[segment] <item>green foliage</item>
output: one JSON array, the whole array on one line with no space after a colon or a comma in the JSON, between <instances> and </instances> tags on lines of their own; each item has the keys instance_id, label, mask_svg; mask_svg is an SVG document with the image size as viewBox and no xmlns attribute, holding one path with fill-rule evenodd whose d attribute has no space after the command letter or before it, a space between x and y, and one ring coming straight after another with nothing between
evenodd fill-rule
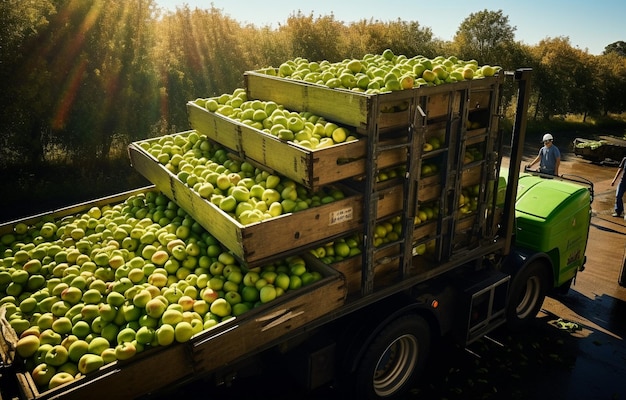
<instances>
[{"instance_id":1,"label":"green foliage","mask_svg":"<svg viewBox=\"0 0 626 400\"><path fill-rule=\"evenodd\" d=\"M132 141L189 129L186 101L228 93L244 85L243 72L269 66L278 66L285 60L297 57L335 62L368 54L380 54L388 48L407 57L422 55L429 58L454 55L461 59L475 59L481 64L500 65L506 70L522 67L534 68L530 109L533 116L545 121L571 112L595 117L623 112L626 107L626 60L623 41L607 45L604 55L594 56L572 47L568 38L548 38L535 46L522 45L514 40L515 29L501 10L472 13L460 24L453 42L447 42L434 38L432 30L416 21L363 20L347 24L336 20L333 15L315 17L297 11L277 27L245 25L225 15L212 5L205 10L180 7L174 12L162 12L153 0L136 0L131 2L50 0L0 0L0 78L4 84L0 96L0 169L25 167L34 168L58 163L96 170L108 160L119 158L127 164L125 146ZM504 92L505 110L513 101L514 93Z\"/></svg>"},{"instance_id":2,"label":"green foliage","mask_svg":"<svg viewBox=\"0 0 626 400\"><path fill-rule=\"evenodd\" d=\"M504 54L506 49L514 42L514 32L516 28L510 26L508 17L503 14L502 10L493 11L485 10L470 14L460 25L455 36L455 43L458 57L464 59L477 58L481 64L501 65L500 57Z\"/></svg>"}]
</instances>

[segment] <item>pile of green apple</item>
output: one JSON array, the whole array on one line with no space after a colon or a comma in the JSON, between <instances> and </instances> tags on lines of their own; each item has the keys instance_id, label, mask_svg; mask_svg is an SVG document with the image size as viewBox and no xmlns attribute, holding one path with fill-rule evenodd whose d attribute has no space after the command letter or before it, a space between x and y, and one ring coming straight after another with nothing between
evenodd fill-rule
<instances>
[{"instance_id":1,"label":"pile of green apple","mask_svg":"<svg viewBox=\"0 0 626 400\"><path fill-rule=\"evenodd\" d=\"M429 152L437 150L441 148L441 144L445 142L445 138L436 136L432 136L425 141L423 145L423 151L425 152Z\"/></svg>"},{"instance_id":2,"label":"pile of green apple","mask_svg":"<svg viewBox=\"0 0 626 400\"><path fill-rule=\"evenodd\" d=\"M372 94L438 85L493 76L499 72L502 67L486 65L479 66L476 60L463 61L454 56L428 58L420 55L409 58L404 55L395 55L392 50L387 49L381 54L366 54L362 59L346 59L339 62L332 63L326 60L320 61L312 61L299 57L281 63L278 68L270 67L258 70L259 73L321 85L329 88L350 90Z\"/></svg>"},{"instance_id":3,"label":"pile of green apple","mask_svg":"<svg viewBox=\"0 0 626 400\"><path fill-rule=\"evenodd\" d=\"M417 213L414 217L414 224L419 225L427 222L437 218L439 214L439 201L432 201L428 202L419 205L419 209Z\"/></svg>"},{"instance_id":4,"label":"pile of green apple","mask_svg":"<svg viewBox=\"0 0 626 400\"><path fill-rule=\"evenodd\" d=\"M439 171L439 165L435 163L431 162L429 162L423 161L421 167L421 177L424 178L432 176L437 175Z\"/></svg>"},{"instance_id":5,"label":"pile of green apple","mask_svg":"<svg viewBox=\"0 0 626 400\"><path fill-rule=\"evenodd\" d=\"M178 177L182 182L243 225L248 225L285 214L292 213L342 199L346 196L340 187L333 185L324 186L314 191L283 176L271 173L239 159L222 147L195 131L163 136L157 139L140 142L139 145L167 169Z\"/></svg>"},{"instance_id":6,"label":"pile of green apple","mask_svg":"<svg viewBox=\"0 0 626 400\"><path fill-rule=\"evenodd\" d=\"M348 236L326 243L326 244L310 250L310 253L325 264L332 264L357 255L362 254L362 235L358 233L354 233Z\"/></svg>"},{"instance_id":7,"label":"pile of green apple","mask_svg":"<svg viewBox=\"0 0 626 400\"><path fill-rule=\"evenodd\" d=\"M473 130L478 129L482 127L482 124L478 121L471 121L468 117L468 119L466 122L466 129L469 130Z\"/></svg>"},{"instance_id":8,"label":"pile of green apple","mask_svg":"<svg viewBox=\"0 0 626 400\"><path fill-rule=\"evenodd\" d=\"M475 184L477 185L472 185L462 188L462 192L459 196L459 211L463 214L470 214L476 212L478 205L478 198L480 191L480 184Z\"/></svg>"},{"instance_id":9,"label":"pile of green apple","mask_svg":"<svg viewBox=\"0 0 626 400\"><path fill-rule=\"evenodd\" d=\"M382 169L377 173L376 178L376 182L383 182L394 179L399 178L403 178L405 174L406 170L406 165L398 165L400 166L395 166Z\"/></svg>"},{"instance_id":10,"label":"pile of green apple","mask_svg":"<svg viewBox=\"0 0 626 400\"><path fill-rule=\"evenodd\" d=\"M471 162L482 160L484 157L479 145L472 145L474 146L469 146L467 147L464 155L464 159L463 163L466 164L473 163Z\"/></svg>"},{"instance_id":11,"label":"pile of green apple","mask_svg":"<svg viewBox=\"0 0 626 400\"><path fill-rule=\"evenodd\" d=\"M150 191L130 196L122 203L89 208L86 212L57 219L46 217L31 225L21 222L15 224L13 231L0 236L0 312L17 334L16 351L39 390L48 390L80 377L116 360L126 360L147 349L189 341L192 336L242 314L254 307L270 302L287 292L310 284L322 278L319 272L310 268L301 256L293 256L272 264L254 268L246 268L211 235L178 206L161 193Z\"/></svg>"},{"instance_id":12,"label":"pile of green apple","mask_svg":"<svg viewBox=\"0 0 626 400\"><path fill-rule=\"evenodd\" d=\"M193 100L195 104L208 110L244 124L285 141L289 141L309 149L319 149L329 147L341 143L357 140L356 134L345 127L338 125L310 112L302 111L303 112L290 111L273 101L248 100L245 89L238 88L233 93L207 98L200 98Z\"/></svg>"}]
</instances>

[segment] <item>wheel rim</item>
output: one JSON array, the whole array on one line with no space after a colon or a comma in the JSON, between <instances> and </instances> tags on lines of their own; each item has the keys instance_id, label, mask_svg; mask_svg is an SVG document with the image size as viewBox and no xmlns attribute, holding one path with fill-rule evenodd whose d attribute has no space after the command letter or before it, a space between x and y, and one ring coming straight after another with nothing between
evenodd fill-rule
<instances>
[{"instance_id":1,"label":"wheel rim","mask_svg":"<svg viewBox=\"0 0 626 400\"><path fill-rule=\"evenodd\" d=\"M531 276L527 281L526 285L526 289L523 293L519 302L516 308L518 318L523 319L529 316L538 300L540 293L541 284L539 276Z\"/></svg>"},{"instance_id":2,"label":"wheel rim","mask_svg":"<svg viewBox=\"0 0 626 400\"><path fill-rule=\"evenodd\" d=\"M393 394L401 388L411 376L415 368L418 351L418 345L416 337L408 334L399 337L387 347L379 359L375 369L373 382L374 386L374 390L378 396L383 397Z\"/></svg>"}]
</instances>

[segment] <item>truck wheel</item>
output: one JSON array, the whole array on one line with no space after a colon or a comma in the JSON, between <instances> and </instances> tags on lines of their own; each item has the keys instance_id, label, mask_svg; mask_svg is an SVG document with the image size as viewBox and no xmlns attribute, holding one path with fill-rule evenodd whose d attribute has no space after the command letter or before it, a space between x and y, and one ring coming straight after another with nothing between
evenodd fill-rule
<instances>
[{"instance_id":1,"label":"truck wheel","mask_svg":"<svg viewBox=\"0 0 626 400\"><path fill-rule=\"evenodd\" d=\"M506 313L508 327L512 330L519 330L523 328L533 320L534 320L544 301L547 292L548 276L545 266L539 262L532 262L517 273L513 279L509 295Z\"/></svg>"},{"instance_id":2,"label":"truck wheel","mask_svg":"<svg viewBox=\"0 0 626 400\"><path fill-rule=\"evenodd\" d=\"M421 316L405 316L395 320L385 327L374 339L366 350L363 357L356 370L353 389L357 399L389 399L397 397L408 390L412 381L421 372L428 354L430 343L430 332L428 324Z\"/></svg>"}]
</instances>

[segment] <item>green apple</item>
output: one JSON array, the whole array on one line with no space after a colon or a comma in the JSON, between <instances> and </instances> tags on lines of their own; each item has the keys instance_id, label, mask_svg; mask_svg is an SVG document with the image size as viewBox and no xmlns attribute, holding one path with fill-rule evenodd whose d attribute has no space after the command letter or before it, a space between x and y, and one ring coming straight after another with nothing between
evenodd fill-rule
<instances>
[{"instance_id":1,"label":"green apple","mask_svg":"<svg viewBox=\"0 0 626 400\"><path fill-rule=\"evenodd\" d=\"M68 351L68 357L70 361L77 362L84 354L88 353L89 347L89 343L83 339L79 339L70 345Z\"/></svg>"},{"instance_id":2,"label":"green apple","mask_svg":"<svg viewBox=\"0 0 626 400\"><path fill-rule=\"evenodd\" d=\"M74 323L71 330L72 334L77 336L79 338L85 338L90 332L91 334L91 327L90 325L87 321L83 320L79 320Z\"/></svg>"},{"instance_id":3,"label":"green apple","mask_svg":"<svg viewBox=\"0 0 626 400\"><path fill-rule=\"evenodd\" d=\"M50 310L55 317L59 317L63 316L68 312L70 308L70 304L62 300L57 300L59 301L54 302L50 308Z\"/></svg>"},{"instance_id":4,"label":"green apple","mask_svg":"<svg viewBox=\"0 0 626 400\"><path fill-rule=\"evenodd\" d=\"M239 316L244 313L250 310L250 306L246 303L242 302L233 305L232 310L233 317L234 316Z\"/></svg>"},{"instance_id":5,"label":"green apple","mask_svg":"<svg viewBox=\"0 0 626 400\"><path fill-rule=\"evenodd\" d=\"M174 326L168 324L164 324L157 328L155 332L157 343L161 346L167 346L171 344L175 341L175 331Z\"/></svg>"},{"instance_id":6,"label":"green apple","mask_svg":"<svg viewBox=\"0 0 626 400\"><path fill-rule=\"evenodd\" d=\"M145 308L148 302L148 301L152 299L152 295L151 292L146 289L141 289L138 293L134 295L132 301L134 306L141 308Z\"/></svg>"},{"instance_id":7,"label":"green apple","mask_svg":"<svg viewBox=\"0 0 626 400\"><path fill-rule=\"evenodd\" d=\"M117 360L117 358L115 352L115 348L110 347L103 350L100 356L101 356L105 365L113 362Z\"/></svg>"},{"instance_id":8,"label":"green apple","mask_svg":"<svg viewBox=\"0 0 626 400\"><path fill-rule=\"evenodd\" d=\"M155 337L155 329L151 327L143 326L137 330L135 337L137 342L144 345L152 343Z\"/></svg>"},{"instance_id":9,"label":"green apple","mask_svg":"<svg viewBox=\"0 0 626 400\"><path fill-rule=\"evenodd\" d=\"M263 303L267 303L274 300L277 296L276 289L273 285L267 284L260 289L259 294L259 298L262 304Z\"/></svg>"},{"instance_id":10,"label":"green apple","mask_svg":"<svg viewBox=\"0 0 626 400\"><path fill-rule=\"evenodd\" d=\"M95 337L89 342L88 347L88 353L95 355L100 355L104 349L110 347L110 341L103 337Z\"/></svg>"},{"instance_id":11,"label":"green apple","mask_svg":"<svg viewBox=\"0 0 626 400\"><path fill-rule=\"evenodd\" d=\"M63 316L56 319L52 324L52 330L56 332L61 335L63 335L71 332L72 328L72 324L71 320L67 317Z\"/></svg>"},{"instance_id":12,"label":"green apple","mask_svg":"<svg viewBox=\"0 0 626 400\"><path fill-rule=\"evenodd\" d=\"M167 273L163 274L159 272L154 272L148 276L148 282L149 284L159 288L162 288L166 286L168 282L168 278Z\"/></svg>"},{"instance_id":13,"label":"green apple","mask_svg":"<svg viewBox=\"0 0 626 400\"><path fill-rule=\"evenodd\" d=\"M182 306L183 311L188 311L192 309L195 301L195 299L187 295L183 295L178 299L177 303Z\"/></svg>"},{"instance_id":14,"label":"green apple","mask_svg":"<svg viewBox=\"0 0 626 400\"><path fill-rule=\"evenodd\" d=\"M144 314L139 317L138 322L140 327L144 326L152 328L156 328L159 324L159 320L155 318L149 316L145 314Z\"/></svg>"},{"instance_id":15,"label":"green apple","mask_svg":"<svg viewBox=\"0 0 626 400\"><path fill-rule=\"evenodd\" d=\"M53 389L66 383L72 382L75 378L74 379L74 375L71 374L72 373L60 371L62 372L57 372L53 375L49 381L48 388L49 389Z\"/></svg>"},{"instance_id":16,"label":"green apple","mask_svg":"<svg viewBox=\"0 0 626 400\"><path fill-rule=\"evenodd\" d=\"M90 323L94 320L93 319L99 316L99 305L97 304L85 304L82 308L80 313L82 317L83 320L89 323Z\"/></svg>"},{"instance_id":17,"label":"green apple","mask_svg":"<svg viewBox=\"0 0 626 400\"><path fill-rule=\"evenodd\" d=\"M140 268L131 268L128 272L127 276L134 284L138 284L144 282L146 277L143 267L143 266Z\"/></svg>"},{"instance_id":18,"label":"green apple","mask_svg":"<svg viewBox=\"0 0 626 400\"><path fill-rule=\"evenodd\" d=\"M43 313L38 319L37 322L37 326L39 327L42 332L47 329L51 329L52 325L52 323L55 319L54 315L50 312L45 312L47 313Z\"/></svg>"},{"instance_id":19,"label":"green apple","mask_svg":"<svg viewBox=\"0 0 626 400\"><path fill-rule=\"evenodd\" d=\"M26 314L30 314L34 312L38 305L38 301L33 297L26 297L26 298L22 300L19 304L19 308L21 312Z\"/></svg>"},{"instance_id":20,"label":"green apple","mask_svg":"<svg viewBox=\"0 0 626 400\"><path fill-rule=\"evenodd\" d=\"M145 308L147 315L154 318L160 318L163 313L166 309L166 304L157 297L156 297L148 301Z\"/></svg>"},{"instance_id":21,"label":"green apple","mask_svg":"<svg viewBox=\"0 0 626 400\"><path fill-rule=\"evenodd\" d=\"M158 266L162 266L166 263L169 258L169 254L167 251L163 250L156 250L152 255L150 259L150 261L154 264Z\"/></svg>"},{"instance_id":22,"label":"green apple","mask_svg":"<svg viewBox=\"0 0 626 400\"><path fill-rule=\"evenodd\" d=\"M168 302L168 303L172 304L173 303L177 303L180 298L184 295L184 292L177 287L168 287L163 293L163 295Z\"/></svg>"},{"instance_id":23,"label":"green apple","mask_svg":"<svg viewBox=\"0 0 626 400\"><path fill-rule=\"evenodd\" d=\"M193 328L190 322L185 321L181 321L174 327L175 339L177 342L182 343L189 341L193 335Z\"/></svg>"},{"instance_id":24,"label":"green apple","mask_svg":"<svg viewBox=\"0 0 626 400\"><path fill-rule=\"evenodd\" d=\"M134 286L134 284L129 278L125 276L117 279L113 284L112 289L113 291L107 295L107 302L117 307L121 306L126 299L123 295L130 288ZM115 295L110 302L109 296L116 292L122 295L122 297Z\"/></svg>"},{"instance_id":25,"label":"green apple","mask_svg":"<svg viewBox=\"0 0 626 400\"><path fill-rule=\"evenodd\" d=\"M45 362L40 364L35 367L31 374L33 380L37 386L43 388L47 388L49 383L51 379L56 373L56 368L48 365Z\"/></svg>"},{"instance_id":26,"label":"green apple","mask_svg":"<svg viewBox=\"0 0 626 400\"><path fill-rule=\"evenodd\" d=\"M60 345L55 345L46 353L45 358L45 363L51 366L57 367L67 362L68 358L68 350L64 346Z\"/></svg>"},{"instance_id":27,"label":"green apple","mask_svg":"<svg viewBox=\"0 0 626 400\"><path fill-rule=\"evenodd\" d=\"M42 331L39 337L41 345L46 344L56 345L61 343L62 339L61 335L50 328Z\"/></svg>"},{"instance_id":28,"label":"green apple","mask_svg":"<svg viewBox=\"0 0 626 400\"><path fill-rule=\"evenodd\" d=\"M98 289L94 288L90 288L88 289L82 293L82 302L86 304L97 304L101 302L102 300L102 294Z\"/></svg>"},{"instance_id":29,"label":"green apple","mask_svg":"<svg viewBox=\"0 0 626 400\"><path fill-rule=\"evenodd\" d=\"M229 302L225 299L220 297L211 303L210 310L211 313L223 318L231 314L232 308Z\"/></svg>"},{"instance_id":30,"label":"green apple","mask_svg":"<svg viewBox=\"0 0 626 400\"><path fill-rule=\"evenodd\" d=\"M68 373L69 374L74 377L79 373L78 368L76 363L71 361L69 361L64 364L58 367L57 369L57 373L62 372Z\"/></svg>"},{"instance_id":31,"label":"green apple","mask_svg":"<svg viewBox=\"0 0 626 400\"><path fill-rule=\"evenodd\" d=\"M166 309L161 317L161 322L164 324L172 325L173 326L177 324L183 320L183 312L175 309L167 309L167 311Z\"/></svg>"},{"instance_id":32,"label":"green apple","mask_svg":"<svg viewBox=\"0 0 626 400\"><path fill-rule=\"evenodd\" d=\"M224 296L224 297L229 304L230 302L231 307L236 304L242 302L242 297L240 293L236 291L227 291Z\"/></svg>"},{"instance_id":33,"label":"green apple","mask_svg":"<svg viewBox=\"0 0 626 400\"><path fill-rule=\"evenodd\" d=\"M258 272L254 271L247 271L243 278L243 284L246 286L250 286L254 287L254 286L256 282L259 278L260 276Z\"/></svg>"},{"instance_id":34,"label":"green apple","mask_svg":"<svg viewBox=\"0 0 626 400\"><path fill-rule=\"evenodd\" d=\"M104 322L112 322L115 318L117 314L118 309L112 305L107 303L100 303L98 307L99 316L102 320Z\"/></svg>"},{"instance_id":35,"label":"green apple","mask_svg":"<svg viewBox=\"0 0 626 400\"><path fill-rule=\"evenodd\" d=\"M123 293L124 293L119 286L120 291L113 291L108 294L107 295L106 301L110 306L115 307L121 307L124 302L126 302L126 298ZM129 286L126 290L131 288Z\"/></svg>"},{"instance_id":36,"label":"green apple","mask_svg":"<svg viewBox=\"0 0 626 400\"><path fill-rule=\"evenodd\" d=\"M276 276L274 280L274 285L283 289L284 290L288 290L290 283L290 278L288 274L284 272L279 272Z\"/></svg>"},{"instance_id":37,"label":"green apple","mask_svg":"<svg viewBox=\"0 0 626 400\"><path fill-rule=\"evenodd\" d=\"M126 304L122 306L121 311L123 314L124 321L127 323L135 321L138 321L141 316L144 315L145 306L141 307L135 304Z\"/></svg>"},{"instance_id":38,"label":"green apple","mask_svg":"<svg viewBox=\"0 0 626 400\"><path fill-rule=\"evenodd\" d=\"M79 372L83 374L87 374L93 372L97 370L104 365L104 359L99 355L90 353L83 355L80 359L78 363L78 368Z\"/></svg>"},{"instance_id":39,"label":"green apple","mask_svg":"<svg viewBox=\"0 0 626 400\"><path fill-rule=\"evenodd\" d=\"M259 300L259 291L256 287L252 286L244 286L241 291L241 295L242 299L243 302L254 303Z\"/></svg>"},{"instance_id":40,"label":"green apple","mask_svg":"<svg viewBox=\"0 0 626 400\"><path fill-rule=\"evenodd\" d=\"M193 304L192 310L197 313L203 316L208 312L210 311L210 304L206 301L202 299L198 300L195 300Z\"/></svg>"},{"instance_id":41,"label":"green apple","mask_svg":"<svg viewBox=\"0 0 626 400\"><path fill-rule=\"evenodd\" d=\"M45 363L45 357L47 353L54 346L51 344L46 344L40 344L40 346L32 357L33 363L35 365Z\"/></svg>"},{"instance_id":42,"label":"green apple","mask_svg":"<svg viewBox=\"0 0 626 400\"><path fill-rule=\"evenodd\" d=\"M16 345L16 350L19 355L23 358L27 358L33 356L40 347L40 341L38 336L32 335L28 335L19 339Z\"/></svg>"},{"instance_id":43,"label":"green apple","mask_svg":"<svg viewBox=\"0 0 626 400\"><path fill-rule=\"evenodd\" d=\"M130 342L122 342L115 347L115 357L119 360L126 360L134 356L138 352L134 344Z\"/></svg>"},{"instance_id":44,"label":"green apple","mask_svg":"<svg viewBox=\"0 0 626 400\"><path fill-rule=\"evenodd\" d=\"M218 291L213 289L208 286L201 290L200 296L200 298L208 304L210 304L214 301L219 297Z\"/></svg>"}]
</instances>

